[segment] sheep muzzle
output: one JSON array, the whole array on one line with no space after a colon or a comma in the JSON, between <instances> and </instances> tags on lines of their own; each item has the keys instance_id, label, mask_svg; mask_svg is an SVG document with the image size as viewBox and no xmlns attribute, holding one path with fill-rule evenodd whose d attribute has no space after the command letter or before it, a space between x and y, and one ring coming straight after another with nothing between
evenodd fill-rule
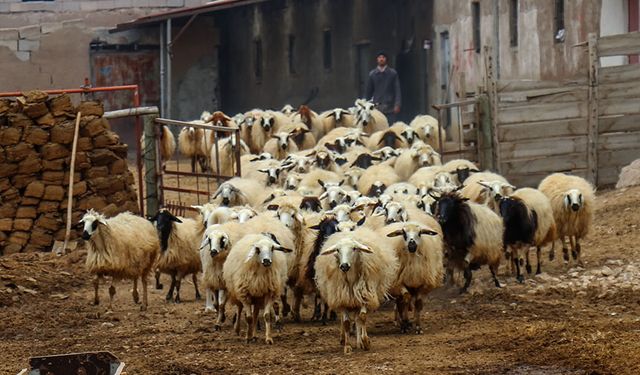
<instances>
[{"instance_id":1,"label":"sheep muzzle","mask_svg":"<svg viewBox=\"0 0 640 375\"><path fill-rule=\"evenodd\" d=\"M343 264L339 264L341 265L339 266L342 271L346 273L347 272L350 270L350 265L346 263L341 263Z\"/></svg>"}]
</instances>

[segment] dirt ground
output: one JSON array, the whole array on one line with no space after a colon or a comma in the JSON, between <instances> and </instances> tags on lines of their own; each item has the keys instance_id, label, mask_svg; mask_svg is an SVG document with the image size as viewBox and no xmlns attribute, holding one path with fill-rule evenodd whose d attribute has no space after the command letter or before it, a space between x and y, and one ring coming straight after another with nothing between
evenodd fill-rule
<instances>
[{"instance_id":1,"label":"dirt ground","mask_svg":"<svg viewBox=\"0 0 640 375\"><path fill-rule=\"evenodd\" d=\"M105 303L108 297L106 287L101 289L102 306L92 306L92 282L83 268L84 254L81 250L59 258L49 254L18 254L0 259L0 374L14 374L26 367L29 356L75 352L108 350L125 362L127 374L296 373L314 373L529 374L640 374L640 254L638 250L640 214L640 187L622 191L610 191L599 194L596 221L590 236L583 244L585 268L564 269L558 252L555 262L549 262L545 250L542 275L528 278L522 286L501 270L502 289L493 288L487 269L476 272L470 293L461 297L454 289L439 290L429 298L424 316L424 335L401 334L393 322L393 309L389 304L371 315L369 328L373 348L367 352L357 349L345 356L338 342L338 326L334 321L323 327L319 322L287 323L283 331L274 335L275 345L267 346L263 340L248 344L233 334L229 322L220 333L213 330L214 314L203 314L203 301L195 301L192 284L183 285L183 304L165 303L164 292L150 288L150 310L143 312L132 302L129 283L119 283L114 310L108 313Z\"/></svg>"}]
</instances>

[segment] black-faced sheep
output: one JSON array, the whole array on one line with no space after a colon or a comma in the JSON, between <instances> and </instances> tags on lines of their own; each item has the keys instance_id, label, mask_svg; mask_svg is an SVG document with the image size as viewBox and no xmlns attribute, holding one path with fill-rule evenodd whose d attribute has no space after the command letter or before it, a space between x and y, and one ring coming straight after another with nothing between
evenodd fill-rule
<instances>
[{"instance_id":1,"label":"black-faced sheep","mask_svg":"<svg viewBox=\"0 0 640 375\"><path fill-rule=\"evenodd\" d=\"M504 245L516 269L516 277L519 282L523 282L524 278L521 272L522 254L526 255L526 267L528 274L532 272L529 260L529 246L535 246L537 250L537 267L536 274L541 273L541 247L553 241L556 235L556 227L550 202L544 194L538 190L530 188L522 188L517 190L508 197L503 197L499 203L499 210L504 222L504 232L503 239Z\"/></svg>"},{"instance_id":2,"label":"black-faced sheep","mask_svg":"<svg viewBox=\"0 0 640 375\"><path fill-rule=\"evenodd\" d=\"M149 220L155 225L160 242L160 255L156 264L157 269L162 273L169 274L172 278L170 287L166 297L167 301L173 300L177 303L181 302L180 294L181 282L184 277L191 274L194 284L196 299L201 299L197 284L197 274L202 270L201 261L199 255L199 246L205 229L201 218L197 220L185 218L180 219L166 210L161 210ZM173 293L175 288L176 293L174 298Z\"/></svg>"},{"instance_id":3,"label":"black-faced sheep","mask_svg":"<svg viewBox=\"0 0 640 375\"><path fill-rule=\"evenodd\" d=\"M452 278L453 267L463 271L466 280L461 292L466 292L472 280L472 270L478 269L483 265L487 264L491 271L495 285L501 287L497 277L497 273L503 253L503 226L501 218L488 207L471 202L464 198L457 192L449 192L437 197L436 216L443 230L445 246L447 251L448 266L447 275Z\"/></svg>"},{"instance_id":4,"label":"black-faced sheep","mask_svg":"<svg viewBox=\"0 0 640 375\"><path fill-rule=\"evenodd\" d=\"M400 181L400 177L398 176L393 168L387 165L375 165L365 170L359 179L357 185L358 190L361 194L374 197L381 195L385 190L389 186Z\"/></svg>"}]
</instances>

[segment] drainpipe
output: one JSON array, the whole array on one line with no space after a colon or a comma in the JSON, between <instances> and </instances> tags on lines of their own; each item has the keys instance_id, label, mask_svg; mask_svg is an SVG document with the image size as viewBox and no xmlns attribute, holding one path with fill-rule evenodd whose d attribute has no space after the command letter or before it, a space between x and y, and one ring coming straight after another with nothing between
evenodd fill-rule
<instances>
[{"instance_id":1,"label":"drainpipe","mask_svg":"<svg viewBox=\"0 0 640 375\"><path fill-rule=\"evenodd\" d=\"M166 118L171 118L172 106L172 99L171 101L172 93L172 71L171 67L172 53L170 43L172 39L172 18L167 19L166 35L165 39L166 47L166 54L167 58L166 63L166 76L167 80L166 85Z\"/></svg>"},{"instance_id":2,"label":"drainpipe","mask_svg":"<svg viewBox=\"0 0 640 375\"><path fill-rule=\"evenodd\" d=\"M493 36L494 43L493 54L494 68L495 66L494 76L496 80L500 79L500 37L499 29L500 13L500 9L499 4L500 0L493 0L493 30L494 38Z\"/></svg>"},{"instance_id":3,"label":"drainpipe","mask_svg":"<svg viewBox=\"0 0 640 375\"><path fill-rule=\"evenodd\" d=\"M165 118L166 112L166 73L165 60L166 56L165 33L165 29L164 24L159 24L160 40L160 116Z\"/></svg>"}]
</instances>

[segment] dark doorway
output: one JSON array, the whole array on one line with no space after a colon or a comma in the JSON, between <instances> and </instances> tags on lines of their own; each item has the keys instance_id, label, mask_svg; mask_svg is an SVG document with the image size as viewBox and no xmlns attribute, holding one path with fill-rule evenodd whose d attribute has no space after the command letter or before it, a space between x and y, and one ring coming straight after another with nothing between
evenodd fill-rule
<instances>
[{"instance_id":1,"label":"dark doorway","mask_svg":"<svg viewBox=\"0 0 640 375\"><path fill-rule=\"evenodd\" d=\"M369 72L372 68L375 62L372 60L370 50L370 43L363 43L356 45L356 77L358 97L360 98L364 98Z\"/></svg>"}]
</instances>

